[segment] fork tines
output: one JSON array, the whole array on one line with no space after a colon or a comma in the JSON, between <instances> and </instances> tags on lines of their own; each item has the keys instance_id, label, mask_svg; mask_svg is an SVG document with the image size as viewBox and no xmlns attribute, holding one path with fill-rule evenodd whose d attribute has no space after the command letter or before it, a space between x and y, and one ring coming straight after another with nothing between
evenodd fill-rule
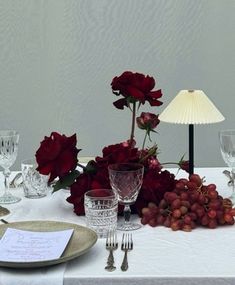
<instances>
[{"instance_id":1,"label":"fork tines","mask_svg":"<svg viewBox=\"0 0 235 285\"><path fill-rule=\"evenodd\" d=\"M129 250L132 250L133 249L133 245L132 234L130 233L126 233L128 234L123 233L122 239L122 243L121 247L123 247L120 249L125 250L125 249Z\"/></svg>"},{"instance_id":2,"label":"fork tines","mask_svg":"<svg viewBox=\"0 0 235 285\"><path fill-rule=\"evenodd\" d=\"M106 240L106 246L107 250L109 248L113 248L117 247L117 235L115 230L110 230L107 235Z\"/></svg>"}]
</instances>

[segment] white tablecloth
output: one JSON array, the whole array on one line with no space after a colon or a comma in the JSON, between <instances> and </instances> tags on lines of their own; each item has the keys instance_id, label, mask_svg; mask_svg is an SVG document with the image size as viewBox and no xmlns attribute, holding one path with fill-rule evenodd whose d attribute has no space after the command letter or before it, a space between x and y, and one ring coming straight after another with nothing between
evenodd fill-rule
<instances>
[{"instance_id":1,"label":"white tablecloth","mask_svg":"<svg viewBox=\"0 0 235 285\"><path fill-rule=\"evenodd\" d=\"M133 232L134 250L128 253L129 265L129 270L125 272L120 271L123 254L119 247L114 253L117 269L115 272L108 272L104 270L108 253L105 249L105 239L99 239L95 245L85 254L67 263L64 275L64 285L91 285L122 284L137 285L173 284L178 285L187 284L215 284L222 285L235 284L235 226L219 227L213 230L204 228L198 228L189 233L180 231L174 232L166 227L156 227L144 226L140 229ZM70 222L85 225L85 218L76 216L73 212L73 205L67 203L65 199L67 194L63 190L43 198L34 200L23 198L21 202L7 206L11 210L11 214L5 217L9 222L31 220L56 220ZM205 177L208 184L213 183L217 184L218 190L223 196L227 197L231 194L231 190L227 185L228 180L222 172L224 168L201 168L194 171ZM22 195L22 189L11 190L18 194ZM187 176L184 172L180 172L177 177ZM122 232L118 232L118 240L121 241ZM42 285L47 283L42 281Z\"/></svg>"}]
</instances>

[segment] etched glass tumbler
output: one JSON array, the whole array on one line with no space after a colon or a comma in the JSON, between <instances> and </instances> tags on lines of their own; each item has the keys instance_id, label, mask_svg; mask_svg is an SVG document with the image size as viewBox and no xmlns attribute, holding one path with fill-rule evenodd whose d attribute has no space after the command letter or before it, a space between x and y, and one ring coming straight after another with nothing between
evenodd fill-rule
<instances>
[{"instance_id":1,"label":"etched glass tumbler","mask_svg":"<svg viewBox=\"0 0 235 285\"><path fill-rule=\"evenodd\" d=\"M95 189L89 191L85 193L84 198L84 206L85 210L86 222L87 226L92 229L96 232L99 238L106 238L109 231L115 231L117 227L117 219L118 203L118 199L116 193L111 189Z\"/></svg>"},{"instance_id":2,"label":"etched glass tumbler","mask_svg":"<svg viewBox=\"0 0 235 285\"><path fill-rule=\"evenodd\" d=\"M1 130L0 133L0 165L3 169L4 180L5 190L4 194L0 197L0 204L9 204L18 202L22 199L20 198L12 195L9 190L9 184L10 168L14 163L16 159L18 151L19 135L19 133L13 130Z\"/></svg>"},{"instance_id":3,"label":"etched glass tumbler","mask_svg":"<svg viewBox=\"0 0 235 285\"><path fill-rule=\"evenodd\" d=\"M220 148L222 156L225 162L231 169L231 173L230 175L231 179L229 183L232 185L232 195L228 198L230 198L233 204L235 204L235 184L234 186L235 180L235 130L223 130L219 132L219 134Z\"/></svg>"},{"instance_id":4,"label":"etched glass tumbler","mask_svg":"<svg viewBox=\"0 0 235 285\"><path fill-rule=\"evenodd\" d=\"M134 163L120 163L118 164L113 164L108 166L110 183L112 188L118 195L118 200L120 204L124 205L124 223L117 225L117 229L127 231L139 229L141 225L137 223L130 222L131 212L130 205L135 203L136 200L143 182L143 178L144 168L142 164Z\"/></svg>"},{"instance_id":5,"label":"etched glass tumbler","mask_svg":"<svg viewBox=\"0 0 235 285\"><path fill-rule=\"evenodd\" d=\"M36 169L37 168L37 164L35 159L27 159L22 161L21 166L23 181L23 186L25 197L33 199L41 198L46 196L48 192L48 176L40 174Z\"/></svg>"}]
</instances>

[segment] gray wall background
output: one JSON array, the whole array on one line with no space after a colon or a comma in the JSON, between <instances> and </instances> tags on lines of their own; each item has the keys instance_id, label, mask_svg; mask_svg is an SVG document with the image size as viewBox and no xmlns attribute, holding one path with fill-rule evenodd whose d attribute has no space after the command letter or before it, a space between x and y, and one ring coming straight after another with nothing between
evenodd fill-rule
<instances>
[{"instance_id":1,"label":"gray wall background","mask_svg":"<svg viewBox=\"0 0 235 285\"><path fill-rule=\"evenodd\" d=\"M78 136L78 146L83 149L80 156L100 155L103 146L125 140L129 137L131 117L129 110L120 111L114 108L112 103L116 98L111 91L110 84L113 77L127 70L148 74L154 77L157 83L156 87L162 89L164 104L159 108L149 108L147 103L140 111L161 112L181 89L202 89L226 117L226 121L216 124L195 126L195 166L225 166L219 151L218 130L226 128L235 128L235 95L234 88L235 66L235 0L19 0L0 0L0 129L17 129L21 134L19 154L13 170L19 168L21 159L33 156L44 136L56 131L69 135L76 132ZM161 122L157 134L153 134L152 140L158 144L160 152L159 157L161 162L178 160L183 153L188 154L188 129L186 125L173 125ZM143 133L139 130L135 132L138 145L142 145Z\"/></svg>"}]
</instances>

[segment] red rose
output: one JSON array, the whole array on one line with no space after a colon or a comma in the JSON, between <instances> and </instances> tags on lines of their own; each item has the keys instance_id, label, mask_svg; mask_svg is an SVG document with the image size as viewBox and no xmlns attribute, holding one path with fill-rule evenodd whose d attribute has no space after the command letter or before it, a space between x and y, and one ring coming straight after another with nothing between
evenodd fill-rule
<instances>
[{"instance_id":1,"label":"red rose","mask_svg":"<svg viewBox=\"0 0 235 285\"><path fill-rule=\"evenodd\" d=\"M160 122L159 118L158 120L158 115L156 115L152 113L146 112L142 112L140 117L137 117L136 120L137 124L140 129L142 129L146 130L151 131L157 127L157 126Z\"/></svg>"},{"instance_id":2,"label":"red rose","mask_svg":"<svg viewBox=\"0 0 235 285\"><path fill-rule=\"evenodd\" d=\"M45 137L36 153L36 160L38 164L37 170L42 174L46 175L50 175L49 182L53 181L57 177L63 177L71 171L75 169L77 165L78 160L77 159L77 155L79 151L76 147L77 140L76 139L76 134L72 135L71 137L67 137L58 133L52 131L50 137Z\"/></svg>"},{"instance_id":3,"label":"red rose","mask_svg":"<svg viewBox=\"0 0 235 285\"><path fill-rule=\"evenodd\" d=\"M127 71L117 77L113 78L111 85L114 94L118 96L121 95L125 97L118 100L113 103L116 108L120 109L124 109L124 106L128 106L130 100L138 101L143 104L147 101L149 102L151 106L159 106L163 103L158 100L162 95L161 90L153 91L152 90L155 86L155 82L154 78L148 75L146 76L142 74L138 73L134 73L130 71Z\"/></svg>"}]
</instances>

